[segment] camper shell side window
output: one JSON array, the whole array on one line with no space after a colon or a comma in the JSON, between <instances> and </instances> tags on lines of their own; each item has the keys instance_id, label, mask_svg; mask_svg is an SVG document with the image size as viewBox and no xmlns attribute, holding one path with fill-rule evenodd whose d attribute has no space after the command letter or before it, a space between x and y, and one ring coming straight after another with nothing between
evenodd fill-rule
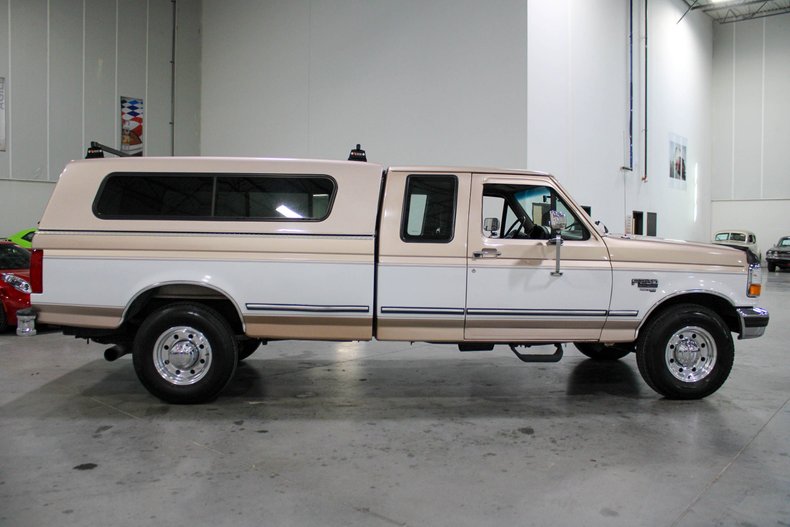
<instances>
[{"instance_id":1,"label":"camper shell side window","mask_svg":"<svg viewBox=\"0 0 790 527\"><path fill-rule=\"evenodd\" d=\"M329 175L298 175L190 173L116 172L108 175L102 183L93 204L93 214L101 219L257 221L323 221L329 216L337 191L337 182Z\"/></svg>"}]
</instances>

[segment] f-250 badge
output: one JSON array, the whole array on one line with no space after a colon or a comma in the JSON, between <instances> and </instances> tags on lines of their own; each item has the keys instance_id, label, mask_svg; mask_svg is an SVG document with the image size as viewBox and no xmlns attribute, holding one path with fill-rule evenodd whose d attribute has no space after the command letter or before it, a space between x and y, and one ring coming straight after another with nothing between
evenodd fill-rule
<instances>
[{"instance_id":1,"label":"f-250 badge","mask_svg":"<svg viewBox=\"0 0 790 527\"><path fill-rule=\"evenodd\" d=\"M658 285L658 280L654 279L631 279L631 285L637 285L640 290L643 291L656 292Z\"/></svg>"}]
</instances>

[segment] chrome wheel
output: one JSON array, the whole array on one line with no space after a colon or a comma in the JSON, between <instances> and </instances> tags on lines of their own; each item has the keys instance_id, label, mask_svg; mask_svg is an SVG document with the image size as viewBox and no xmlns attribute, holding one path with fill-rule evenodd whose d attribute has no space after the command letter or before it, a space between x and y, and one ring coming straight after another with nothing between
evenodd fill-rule
<instances>
[{"instance_id":1,"label":"chrome wheel","mask_svg":"<svg viewBox=\"0 0 790 527\"><path fill-rule=\"evenodd\" d=\"M700 327L686 327L677 331L669 338L665 350L665 358L667 367L672 375L678 380L689 383L697 382L707 377L713 370L716 364L717 352L716 342L711 333Z\"/></svg>"},{"instance_id":2,"label":"chrome wheel","mask_svg":"<svg viewBox=\"0 0 790 527\"><path fill-rule=\"evenodd\" d=\"M201 332L189 326L176 326L169 329L160 335L155 343L153 351L153 359L156 370L163 379L172 384L180 386L191 385L201 380L211 368L212 354L211 346L206 336Z\"/></svg>"}]
</instances>

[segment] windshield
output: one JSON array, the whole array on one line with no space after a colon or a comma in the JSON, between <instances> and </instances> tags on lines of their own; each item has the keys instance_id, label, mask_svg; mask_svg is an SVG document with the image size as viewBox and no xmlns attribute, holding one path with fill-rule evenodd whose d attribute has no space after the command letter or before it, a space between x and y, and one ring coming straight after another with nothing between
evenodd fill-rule
<instances>
[{"instance_id":1,"label":"windshield","mask_svg":"<svg viewBox=\"0 0 790 527\"><path fill-rule=\"evenodd\" d=\"M790 246L790 237L781 238L778 244L779 246L786 247Z\"/></svg>"},{"instance_id":2,"label":"windshield","mask_svg":"<svg viewBox=\"0 0 790 527\"><path fill-rule=\"evenodd\" d=\"M2 244L0 247L0 270L21 269L26 269L30 267L30 252L22 248L9 244Z\"/></svg>"}]
</instances>

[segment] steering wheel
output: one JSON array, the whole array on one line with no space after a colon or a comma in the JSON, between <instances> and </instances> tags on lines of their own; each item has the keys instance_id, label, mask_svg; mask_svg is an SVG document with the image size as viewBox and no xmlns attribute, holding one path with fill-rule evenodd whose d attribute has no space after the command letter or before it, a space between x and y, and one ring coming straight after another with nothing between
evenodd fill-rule
<instances>
[{"instance_id":1,"label":"steering wheel","mask_svg":"<svg viewBox=\"0 0 790 527\"><path fill-rule=\"evenodd\" d=\"M524 227L524 222L522 218L517 218L505 232L504 238L517 238L518 234Z\"/></svg>"}]
</instances>

